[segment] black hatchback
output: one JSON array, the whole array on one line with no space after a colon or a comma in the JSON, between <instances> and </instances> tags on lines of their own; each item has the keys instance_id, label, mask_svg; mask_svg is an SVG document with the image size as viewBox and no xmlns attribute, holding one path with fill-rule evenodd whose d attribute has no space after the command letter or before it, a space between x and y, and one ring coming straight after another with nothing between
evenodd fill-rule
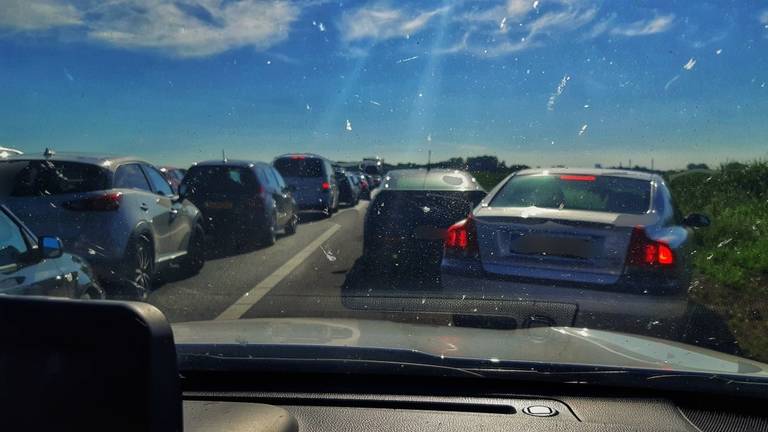
<instances>
[{"instance_id":1,"label":"black hatchback","mask_svg":"<svg viewBox=\"0 0 768 432\"><path fill-rule=\"evenodd\" d=\"M238 240L254 240L265 245L274 244L277 231L283 230L288 234L296 233L298 222L298 209L291 191L279 173L269 163L227 160L201 162L194 165L189 169L180 187L180 194L191 201L202 211L206 233Z\"/></svg>"},{"instance_id":2,"label":"black hatchback","mask_svg":"<svg viewBox=\"0 0 768 432\"><path fill-rule=\"evenodd\" d=\"M373 193L366 215L364 230L364 257L372 269L389 270L405 268L427 273L437 273L442 259L444 235L451 225L462 219L485 197L486 193L469 173L456 170L434 169L406 169L387 172L382 182L382 186Z\"/></svg>"}]
</instances>

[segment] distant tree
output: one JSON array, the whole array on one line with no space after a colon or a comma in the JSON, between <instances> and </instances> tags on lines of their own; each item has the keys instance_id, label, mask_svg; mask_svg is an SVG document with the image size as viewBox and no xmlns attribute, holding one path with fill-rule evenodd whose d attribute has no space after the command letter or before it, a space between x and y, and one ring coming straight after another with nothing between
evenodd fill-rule
<instances>
[{"instance_id":1,"label":"distant tree","mask_svg":"<svg viewBox=\"0 0 768 432\"><path fill-rule=\"evenodd\" d=\"M469 171L496 171L499 167L499 162L497 156L484 155L482 156L472 157L468 157L466 160Z\"/></svg>"},{"instance_id":2,"label":"distant tree","mask_svg":"<svg viewBox=\"0 0 768 432\"><path fill-rule=\"evenodd\" d=\"M705 163L698 163L700 164L694 163L690 163L685 167L689 170L700 169L704 169L708 170L709 168L707 164Z\"/></svg>"}]
</instances>

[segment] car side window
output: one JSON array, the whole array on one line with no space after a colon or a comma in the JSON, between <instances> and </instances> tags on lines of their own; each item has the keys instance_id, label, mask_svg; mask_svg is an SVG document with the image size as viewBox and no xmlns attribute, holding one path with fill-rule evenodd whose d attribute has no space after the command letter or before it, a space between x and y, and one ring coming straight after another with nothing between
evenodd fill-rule
<instances>
[{"instance_id":1,"label":"car side window","mask_svg":"<svg viewBox=\"0 0 768 432\"><path fill-rule=\"evenodd\" d=\"M144 165L143 167L152 185L152 189L155 194L166 196L170 196L174 194L174 193L168 182L164 176L156 169L152 166Z\"/></svg>"},{"instance_id":2,"label":"car side window","mask_svg":"<svg viewBox=\"0 0 768 432\"><path fill-rule=\"evenodd\" d=\"M0 211L0 268L16 263L19 256L28 250L28 247L21 230L4 212Z\"/></svg>"},{"instance_id":3,"label":"car side window","mask_svg":"<svg viewBox=\"0 0 768 432\"><path fill-rule=\"evenodd\" d=\"M285 187L285 185L280 175L272 168L266 168L266 172L267 171L271 181L275 186L278 190L282 191Z\"/></svg>"},{"instance_id":4,"label":"car side window","mask_svg":"<svg viewBox=\"0 0 768 432\"><path fill-rule=\"evenodd\" d=\"M273 187L268 177L264 171L265 170L261 167L257 167L256 170L258 180L260 184L263 187L267 189L273 189Z\"/></svg>"},{"instance_id":5,"label":"car side window","mask_svg":"<svg viewBox=\"0 0 768 432\"><path fill-rule=\"evenodd\" d=\"M133 189L152 192L146 177L138 164L126 164L117 168L114 178L114 188Z\"/></svg>"},{"instance_id":6,"label":"car side window","mask_svg":"<svg viewBox=\"0 0 768 432\"><path fill-rule=\"evenodd\" d=\"M272 170L272 173L277 181L277 185L281 188L279 189L282 190L286 188L285 181L278 171L277 170L273 168L269 168Z\"/></svg>"}]
</instances>

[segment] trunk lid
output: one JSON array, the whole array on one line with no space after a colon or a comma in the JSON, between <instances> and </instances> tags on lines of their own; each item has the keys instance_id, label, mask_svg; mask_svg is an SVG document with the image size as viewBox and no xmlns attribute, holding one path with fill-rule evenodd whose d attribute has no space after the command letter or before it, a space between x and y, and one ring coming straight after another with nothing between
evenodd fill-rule
<instances>
[{"instance_id":1,"label":"trunk lid","mask_svg":"<svg viewBox=\"0 0 768 432\"><path fill-rule=\"evenodd\" d=\"M626 256L633 228L638 225L646 226L655 222L655 215L633 215L575 210L543 209L534 207L524 208L485 208L477 209L475 216L482 263L484 270L492 274L578 283L615 284L624 271Z\"/></svg>"}]
</instances>

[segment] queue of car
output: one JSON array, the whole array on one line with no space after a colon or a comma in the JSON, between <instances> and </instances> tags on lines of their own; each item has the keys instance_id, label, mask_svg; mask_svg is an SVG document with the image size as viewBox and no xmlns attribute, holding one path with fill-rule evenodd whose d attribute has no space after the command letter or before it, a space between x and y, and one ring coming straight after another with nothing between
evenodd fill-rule
<instances>
[{"instance_id":1,"label":"queue of car","mask_svg":"<svg viewBox=\"0 0 768 432\"><path fill-rule=\"evenodd\" d=\"M56 152L47 148L43 154L17 154L0 160L0 232L0 293L59 295L78 298L100 298L115 294L145 301L156 281L169 271L180 271L187 276L195 275L204 267L207 242L234 238L239 246L253 244L268 246L274 244L279 231L290 235L297 231L301 210L319 210L328 217L339 208L341 189L336 179L331 161L317 155L295 154L276 158L273 164L251 161L221 160L196 163L188 171L172 167L158 168L146 161L134 158ZM345 195L346 202L356 204L360 194L358 187L350 199ZM35 273L53 275L54 279L29 276ZM357 184L349 174L346 178L350 188ZM46 235L38 239L32 232Z\"/></svg>"}]
</instances>

